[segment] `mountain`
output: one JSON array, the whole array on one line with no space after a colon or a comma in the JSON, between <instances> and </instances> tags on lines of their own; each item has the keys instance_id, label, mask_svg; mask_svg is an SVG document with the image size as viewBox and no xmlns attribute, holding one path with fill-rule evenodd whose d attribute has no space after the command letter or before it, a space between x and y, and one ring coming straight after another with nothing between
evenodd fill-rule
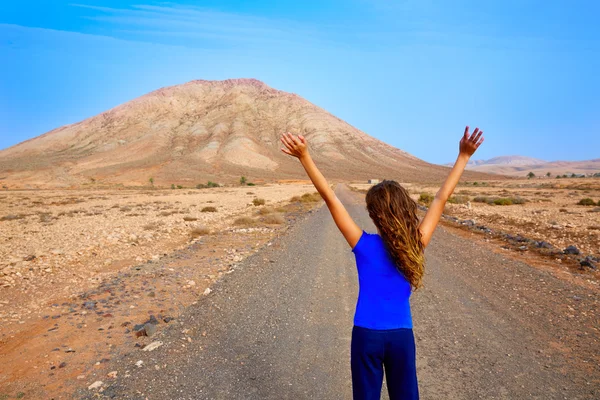
<instances>
[{"instance_id":1,"label":"mountain","mask_svg":"<svg viewBox=\"0 0 600 400\"><path fill-rule=\"evenodd\" d=\"M543 176L549 173L553 178L557 175L572 174L581 174L588 175L600 173L600 159L596 159L584 161L554 161L550 162L528 157L518 156L503 156L485 160L470 161L467 167L468 170L496 174L525 177L530 171L539 176Z\"/></svg>"},{"instance_id":2,"label":"mountain","mask_svg":"<svg viewBox=\"0 0 600 400\"><path fill-rule=\"evenodd\" d=\"M157 90L81 122L59 128L0 152L0 183L9 187L71 187L92 182L107 184L147 185L151 176L158 187L179 184L190 186L211 180L223 183L237 182L242 175L252 180L270 181L307 178L298 161L280 152L279 134L288 131L302 134L307 138L313 157L326 176L334 180L365 180L371 178L389 178L404 181L440 181L448 173L448 168L427 163L403 151L377 140L297 95L274 89L255 79L233 79L222 81L199 80ZM485 175L471 172L467 177L483 179Z\"/></svg>"}]
</instances>

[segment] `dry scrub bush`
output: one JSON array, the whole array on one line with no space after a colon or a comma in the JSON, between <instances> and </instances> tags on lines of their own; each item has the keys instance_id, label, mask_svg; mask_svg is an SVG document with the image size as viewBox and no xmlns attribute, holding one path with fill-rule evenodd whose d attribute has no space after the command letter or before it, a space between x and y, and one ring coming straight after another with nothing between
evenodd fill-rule
<instances>
[{"instance_id":1,"label":"dry scrub bush","mask_svg":"<svg viewBox=\"0 0 600 400\"><path fill-rule=\"evenodd\" d=\"M208 207L203 207L201 211L202 212L217 212L217 209L216 208L211 206L206 206Z\"/></svg>"},{"instance_id":2,"label":"dry scrub bush","mask_svg":"<svg viewBox=\"0 0 600 400\"><path fill-rule=\"evenodd\" d=\"M155 222L151 222L143 226L143 229L149 231L153 231L158 229L164 224L160 221L153 221Z\"/></svg>"},{"instance_id":3,"label":"dry scrub bush","mask_svg":"<svg viewBox=\"0 0 600 400\"><path fill-rule=\"evenodd\" d=\"M469 201L469 197L468 196L460 195L454 195L456 196L452 196L448 199L448 203L453 204L464 204L468 202Z\"/></svg>"},{"instance_id":4,"label":"dry scrub bush","mask_svg":"<svg viewBox=\"0 0 600 400\"><path fill-rule=\"evenodd\" d=\"M262 220L265 224L282 224L286 221L285 220L280 214L268 214L263 217Z\"/></svg>"},{"instance_id":5,"label":"dry scrub bush","mask_svg":"<svg viewBox=\"0 0 600 400\"><path fill-rule=\"evenodd\" d=\"M577 204L579 205L588 206L593 206L597 204L590 198L583 198L585 199L581 199Z\"/></svg>"},{"instance_id":6,"label":"dry scrub bush","mask_svg":"<svg viewBox=\"0 0 600 400\"><path fill-rule=\"evenodd\" d=\"M261 198L256 198L251 202L255 205L253 206L258 206L263 205L265 204L265 200Z\"/></svg>"},{"instance_id":7,"label":"dry scrub bush","mask_svg":"<svg viewBox=\"0 0 600 400\"><path fill-rule=\"evenodd\" d=\"M253 195L256 193L252 192L248 192L245 194L249 195Z\"/></svg>"},{"instance_id":8,"label":"dry scrub bush","mask_svg":"<svg viewBox=\"0 0 600 400\"><path fill-rule=\"evenodd\" d=\"M1 219L0 217L0 221L6 221L17 220L25 218L25 215L23 214L19 214L13 215L15 214L10 214L5 216L4 215Z\"/></svg>"},{"instance_id":9,"label":"dry scrub bush","mask_svg":"<svg viewBox=\"0 0 600 400\"><path fill-rule=\"evenodd\" d=\"M234 225L243 226L248 226L253 225L255 224L255 220L249 217L245 216L244 217L240 217L236 219L233 223Z\"/></svg>"},{"instance_id":10,"label":"dry scrub bush","mask_svg":"<svg viewBox=\"0 0 600 400\"><path fill-rule=\"evenodd\" d=\"M190 233L192 237L192 238L196 238L200 236L207 235L210 233L210 229L208 227L201 225L193 228L192 228Z\"/></svg>"},{"instance_id":11,"label":"dry scrub bush","mask_svg":"<svg viewBox=\"0 0 600 400\"><path fill-rule=\"evenodd\" d=\"M272 208L268 207L262 207L261 209L257 210L257 214L260 215L264 215L271 214L275 211Z\"/></svg>"},{"instance_id":12,"label":"dry scrub bush","mask_svg":"<svg viewBox=\"0 0 600 400\"><path fill-rule=\"evenodd\" d=\"M419 198L418 202L424 205L429 206L432 202L434 200L434 196L428 193L421 193Z\"/></svg>"},{"instance_id":13,"label":"dry scrub bush","mask_svg":"<svg viewBox=\"0 0 600 400\"><path fill-rule=\"evenodd\" d=\"M186 216L182 218L184 219L183 220L187 222L193 221L197 221L198 219L198 218L190 216Z\"/></svg>"},{"instance_id":14,"label":"dry scrub bush","mask_svg":"<svg viewBox=\"0 0 600 400\"><path fill-rule=\"evenodd\" d=\"M300 201L304 203L317 202L321 200L321 197L319 193L317 192L313 192L315 193L307 193L303 194L300 198Z\"/></svg>"}]
</instances>

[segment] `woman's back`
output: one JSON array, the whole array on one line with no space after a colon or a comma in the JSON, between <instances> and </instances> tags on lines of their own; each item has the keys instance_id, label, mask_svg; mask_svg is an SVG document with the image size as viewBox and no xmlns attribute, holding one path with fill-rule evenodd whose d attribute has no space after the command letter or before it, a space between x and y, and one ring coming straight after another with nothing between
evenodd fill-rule
<instances>
[{"instance_id":1,"label":"woman's back","mask_svg":"<svg viewBox=\"0 0 600 400\"><path fill-rule=\"evenodd\" d=\"M359 279L359 293L354 322L356 326L377 330L404 328L412 328L412 321L409 300L411 289L410 284L398 270L386 249L383 241L380 235L363 232L358 242L352 250L355 255Z\"/></svg>"}]
</instances>

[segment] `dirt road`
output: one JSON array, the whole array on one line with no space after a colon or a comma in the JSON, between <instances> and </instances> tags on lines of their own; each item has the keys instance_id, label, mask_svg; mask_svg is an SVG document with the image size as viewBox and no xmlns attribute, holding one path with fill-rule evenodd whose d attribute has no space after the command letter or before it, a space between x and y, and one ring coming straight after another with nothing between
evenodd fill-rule
<instances>
[{"instance_id":1,"label":"dirt road","mask_svg":"<svg viewBox=\"0 0 600 400\"><path fill-rule=\"evenodd\" d=\"M113 358L118 372L117 380L105 377L103 393L87 389L78 394L80 398L158 399L351 399L349 360L350 333L357 292L357 281L353 255L335 226L326 208L322 206L263 251L247 258L237 270L216 284L212 292L187 311L178 324L171 326L155 338L165 344L150 353L135 349ZM508 259L440 228L427 252L426 287L413 295L412 302L417 348L419 381L422 399L600 399L600 327L596 312L599 301L598 291L581 287L524 264ZM362 203L362 196L343 187L338 187L338 194L360 226L369 231L375 231ZM142 367L134 366L141 359Z\"/></svg>"}]
</instances>

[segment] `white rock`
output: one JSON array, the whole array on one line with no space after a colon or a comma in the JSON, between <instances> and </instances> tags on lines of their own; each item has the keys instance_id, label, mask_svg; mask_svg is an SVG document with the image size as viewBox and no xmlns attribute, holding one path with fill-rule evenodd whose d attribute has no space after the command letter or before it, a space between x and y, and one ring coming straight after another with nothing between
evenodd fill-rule
<instances>
[{"instance_id":1,"label":"white rock","mask_svg":"<svg viewBox=\"0 0 600 400\"><path fill-rule=\"evenodd\" d=\"M97 381L95 382L89 386L88 387L89 390L92 390L100 388L103 384L103 382L101 381Z\"/></svg>"},{"instance_id":2,"label":"white rock","mask_svg":"<svg viewBox=\"0 0 600 400\"><path fill-rule=\"evenodd\" d=\"M142 367L143 363L143 361L141 360L138 361L134 364L138 367Z\"/></svg>"},{"instance_id":3,"label":"white rock","mask_svg":"<svg viewBox=\"0 0 600 400\"><path fill-rule=\"evenodd\" d=\"M118 372L116 371L112 371L107 374L107 375L109 378L113 378L113 379L117 377Z\"/></svg>"},{"instance_id":4,"label":"white rock","mask_svg":"<svg viewBox=\"0 0 600 400\"><path fill-rule=\"evenodd\" d=\"M206 288L204 292L202 293L205 295L207 295L211 293L213 291L209 288Z\"/></svg>"},{"instance_id":5,"label":"white rock","mask_svg":"<svg viewBox=\"0 0 600 400\"><path fill-rule=\"evenodd\" d=\"M143 348L143 351L152 351L159 347L163 345L163 342L159 341L156 341L149 344Z\"/></svg>"}]
</instances>

